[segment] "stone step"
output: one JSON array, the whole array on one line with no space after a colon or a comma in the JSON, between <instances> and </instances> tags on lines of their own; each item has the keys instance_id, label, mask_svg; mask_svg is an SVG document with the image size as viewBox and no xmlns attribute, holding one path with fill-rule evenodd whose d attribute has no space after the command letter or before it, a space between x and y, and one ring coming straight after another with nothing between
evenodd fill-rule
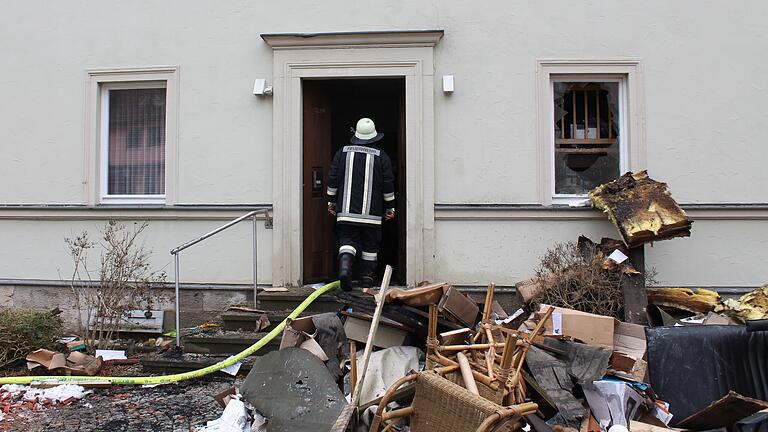
<instances>
[{"instance_id":1,"label":"stone step","mask_svg":"<svg viewBox=\"0 0 768 432\"><path fill-rule=\"evenodd\" d=\"M264 337L267 333L263 332L231 331L222 331L209 334L201 334L182 336L182 342L184 353L209 354L236 354L246 349ZM256 353L261 354L279 349L280 340L279 336L273 339Z\"/></svg>"},{"instance_id":2,"label":"stone step","mask_svg":"<svg viewBox=\"0 0 768 432\"><path fill-rule=\"evenodd\" d=\"M142 369L147 372L166 374L170 374L191 371L203 368L215 364L228 358L228 355L213 355L193 354L186 353L179 356L171 356L164 354L157 354L145 356L141 359ZM254 356L250 356L244 360L238 372L239 375L246 375L251 369L254 360Z\"/></svg>"},{"instance_id":3,"label":"stone step","mask_svg":"<svg viewBox=\"0 0 768 432\"><path fill-rule=\"evenodd\" d=\"M263 291L259 293L259 305L258 309L270 311L292 311L310 295L315 291L310 287L297 287L293 288L288 288L288 291L282 292L267 292ZM335 296L331 293L320 296L307 308L307 311L317 313L337 311L339 308L339 304L336 300Z\"/></svg>"},{"instance_id":4,"label":"stone step","mask_svg":"<svg viewBox=\"0 0 768 432\"><path fill-rule=\"evenodd\" d=\"M256 324L260 325L260 318L263 313L253 312L249 312L234 310L222 312L221 317L223 324L223 329L229 331L257 331ZM287 317L291 311L265 311L270 323L268 327L260 329L258 331L266 332L270 331ZM314 312L305 312L300 315L302 316L314 314Z\"/></svg>"},{"instance_id":5,"label":"stone step","mask_svg":"<svg viewBox=\"0 0 768 432\"><path fill-rule=\"evenodd\" d=\"M309 287L291 288L286 292L260 292L258 310L248 311L235 309L223 311L220 316L225 330L234 331L270 331L281 322L315 290ZM341 305L332 294L326 294L315 300L300 316L305 316L328 312L337 312ZM268 327L260 329L256 327L263 313L266 313L270 322Z\"/></svg>"}]
</instances>

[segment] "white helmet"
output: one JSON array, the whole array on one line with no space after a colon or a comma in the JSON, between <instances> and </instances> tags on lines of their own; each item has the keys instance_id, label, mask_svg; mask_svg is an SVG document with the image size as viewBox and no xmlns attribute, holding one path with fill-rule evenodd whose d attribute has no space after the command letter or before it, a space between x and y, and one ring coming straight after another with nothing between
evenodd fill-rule
<instances>
[{"instance_id":1,"label":"white helmet","mask_svg":"<svg viewBox=\"0 0 768 432\"><path fill-rule=\"evenodd\" d=\"M354 144L371 144L379 140L383 137L383 133L377 133L374 122L369 118L361 118L357 123L355 133L350 141Z\"/></svg>"}]
</instances>

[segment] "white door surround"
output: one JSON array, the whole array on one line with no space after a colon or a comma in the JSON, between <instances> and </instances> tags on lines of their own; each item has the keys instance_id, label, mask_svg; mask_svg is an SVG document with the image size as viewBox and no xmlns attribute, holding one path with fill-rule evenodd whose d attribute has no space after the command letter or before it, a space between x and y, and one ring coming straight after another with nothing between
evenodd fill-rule
<instances>
[{"instance_id":1,"label":"white door surround","mask_svg":"<svg viewBox=\"0 0 768 432\"><path fill-rule=\"evenodd\" d=\"M274 166L273 203L274 219L272 280L274 286L300 286L302 281L302 79L338 78L404 77L405 81L406 105L406 236L407 282L411 283L433 279L434 234L434 105L433 48L443 35L441 30L306 34L279 34L261 35L265 42L273 48L273 160Z\"/></svg>"}]
</instances>

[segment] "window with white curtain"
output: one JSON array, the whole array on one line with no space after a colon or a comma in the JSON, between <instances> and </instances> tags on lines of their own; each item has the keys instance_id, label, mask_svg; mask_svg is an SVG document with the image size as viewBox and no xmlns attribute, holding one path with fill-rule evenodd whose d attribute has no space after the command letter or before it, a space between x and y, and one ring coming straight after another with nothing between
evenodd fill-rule
<instances>
[{"instance_id":1,"label":"window with white curtain","mask_svg":"<svg viewBox=\"0 0 768 432\"><path fill-rule=\"evenodd\" d=\"M141 203L165 202L166 150L166 82L141 82L139 83L113 83L103 84L101 89L102 193L102 202Z\"/></svg>"}]
</instances>

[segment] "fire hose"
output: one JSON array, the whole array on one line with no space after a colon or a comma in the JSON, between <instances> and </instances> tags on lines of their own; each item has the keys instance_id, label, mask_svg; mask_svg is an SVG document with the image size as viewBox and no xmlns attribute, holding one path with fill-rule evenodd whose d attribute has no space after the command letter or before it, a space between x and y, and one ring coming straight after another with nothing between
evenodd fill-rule
<instances>
[{"instance_id":1,"label":"fire hose","mask_svg":"<svg viewBox=\"0 0 768 432\"><path fill-rule=\"evenodd\" d=\"M289 316L257 342L239 353L217 363L197 370L169 375L142 377L110 377L88 376L36 376L0 377L0 384L28 384L43 381L47 384L65 384L69 382L86 383L90 381L107 382L116 385L151 385L172 383L195 378L199 378L240 362L263 347L283 331L289 319L294 320L321 295L339 287L339 282L337 281L323 286L311 294L289 314Z\"/></svg>"}]
</instances>

